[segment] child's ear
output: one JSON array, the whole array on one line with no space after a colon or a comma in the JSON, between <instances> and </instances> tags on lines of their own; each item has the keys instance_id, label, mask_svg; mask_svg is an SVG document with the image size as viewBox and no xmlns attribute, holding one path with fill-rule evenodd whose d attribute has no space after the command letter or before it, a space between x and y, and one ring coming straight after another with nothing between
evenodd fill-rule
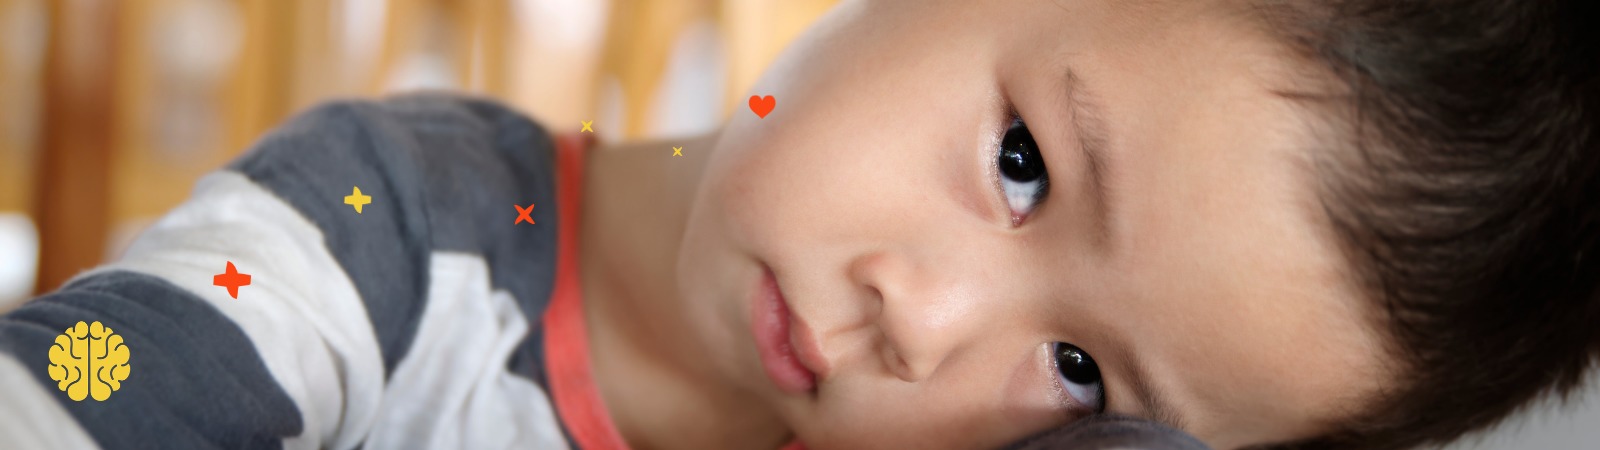
<instances>
[{"instance_id":1,"label":"child's ear","mask_svg":"<svg viewBox=\"0 0 1600 450\"><path fill-rule=\"evenodd\" d=\"M1039 434L1005 447L1009 450L1210 450L1208 446L1194 437L1183 432L1152 421L1121 416L1097 415L1082 419L1062 427Z\"/></svg>"}]
</instances>

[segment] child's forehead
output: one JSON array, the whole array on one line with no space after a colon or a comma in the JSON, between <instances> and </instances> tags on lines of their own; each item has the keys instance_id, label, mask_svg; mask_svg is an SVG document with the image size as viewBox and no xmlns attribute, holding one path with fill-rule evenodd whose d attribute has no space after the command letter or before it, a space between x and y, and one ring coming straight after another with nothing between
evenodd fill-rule
<instances>
[{"instance_id":1,"label":"child's forehead","mask_svg":"<svg viewBox=\"0 0 1600 450\"><path fill-rule=\"evenodd\" d=\"M1028 67L1050 68L1042 76L1060 78L1060 67L1068 62L1099 61L1116 64L1119 72L1182 72L1193 76L1208 71L1231 71L1228 76L1249 76L1277 91L1327 90L1337 88L1322 66L1298 51L1296 37L1287 34L1276 15L1257 2L1240 0L1172 1L1050 0L1006 0L990 2L943 1L919 2L864 0L852 8L849 1L818 28L834 28L833 22L853 23L831 32L850 45L825 46L824 58L866 55L883 62L914 63L930 52L960 54L967 69L980 67L998 74L1013 73ZM917 78L947 76L951 70L926 70L905 74ZM1243 70L1236 70L1217 57L1247 61Z\"/></svg>"}]
</instances>

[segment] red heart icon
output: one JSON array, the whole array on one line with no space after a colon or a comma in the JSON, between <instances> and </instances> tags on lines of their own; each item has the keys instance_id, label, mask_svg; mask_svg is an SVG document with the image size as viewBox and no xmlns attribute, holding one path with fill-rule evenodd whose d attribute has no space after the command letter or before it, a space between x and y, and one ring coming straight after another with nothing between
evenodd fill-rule
<instances>
[{"instance_id":1,"label":"red heart icon","mask_svg":"<svg viewBox=\"0 0 1600 450\"><path fill-rule=\"evenodd\" d=\"M776 102L775 98L770 95L765 96L751 96L748 103L750 108L758 117L763 118L771 112L775 108Z\"/></svg>"}]
</instances>

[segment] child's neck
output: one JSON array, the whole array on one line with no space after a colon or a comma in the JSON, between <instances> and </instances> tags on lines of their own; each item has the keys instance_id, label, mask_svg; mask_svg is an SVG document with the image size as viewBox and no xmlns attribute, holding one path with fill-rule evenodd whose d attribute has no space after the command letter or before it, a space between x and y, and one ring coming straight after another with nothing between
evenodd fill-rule
<instances>
[{"instance_id":1,"label":"child's neck","mask_svg":"<svg viewBox=\"0 0 1600 450\"><path fill-rule=\"evenodd\" d=\"M776 448L787 432L775 415L758 413L763 408L750 397L726 390L707 370L714 366L688 337L676 281L677 253L701 174L716 141L714 134L697 138L606 147L588 153L579 248L583 295L594 376L615 424L628 442L637 449L702 448ZM682 147L682 156L673 156L673 147Z\"/></svg>"}]
</instances>

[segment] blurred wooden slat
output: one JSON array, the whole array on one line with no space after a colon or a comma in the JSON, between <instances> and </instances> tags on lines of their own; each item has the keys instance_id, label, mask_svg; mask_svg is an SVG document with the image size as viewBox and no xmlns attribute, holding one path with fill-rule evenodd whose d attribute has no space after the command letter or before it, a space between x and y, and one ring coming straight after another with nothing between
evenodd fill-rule
<instances>
[{"instance_id":1,"label":"blurred wooden slat","mask_svg":"<svg viewBox=\"0 0 1600 450\"><path fill-rule=\"evenodd\" d=\"M296 67L294 53L297 31L294 25L297 11L304 2L280 0L245 0L240 2L243 11L245 28L239 56L235 64L226 88L225 100L230 118L225 149L230 152L241 152L293 111L296 96L294 78Z\"/></svg>"},{"instance_id":2,"label":"blurred wooden slat","mask_svg":"<svg viewBox=\"0 0 1600 450\"><path fill-rule=\"evenodd\" d=\"M45 43L42 34L47 24L35 22L47 18L44 0L0 0L0 41L8 45L0 45L0 97L7 100L0 104L0 212L25 212L32 208L34 173L38 131L37 127L41 94L40 62L34 56L44 54L38 47Z\"/></svg>"},{"instance_id":3,"label":"blurred wooden slat","mask_svg":"<svg viewBox=\"0 0 1600 450\"><path fill-rule=\"evenodd\" d=\"M379 61L379 69L372 74L367 91L375 94L388 92L406 71L418 69L413 64L419 56L443 57L452 69L448 75L458 84L464 81L464 69L469 66L468 56L457 54L463 46L456 42L463 36L451 33L454 12L446 2L435 0L389 0L383 47Z\"/></svg>"},{"instance_id":4,"label":"blurred wooden slat","mask_svg":"<svg viewBox=\"0 0 1600 450\"><path fill-rule=\"evenodd\" d=\"M530 114L554 131L575 131L581 128L581 121L597 121L597 90L605 44L606 12L616 10L601 0L586 3L570 2L562 3L545 0L537 7L535 1L509 0L504 2L509 20L503 40L505 47L503 55L488 54L489 58L501 58L502 62L486 61L492 67L504 67L504 94L491 84L489 93L506 100L521 110ZM592 124L596 130L621 129L619 124L596 122Z\"/></svg>"},{"instance_id":5,"label":"blurred wooden slat","mask_svg":"<svg viewBox=\"0 0 1600 450\"><path fill-rule=\"evenodd\" d=\"M247 20L245 3L239 0L120 0L115 44L110 49L117 57L114 68L111 162L110 173L109 237L99 255L114 258L147 225L188 197L195 180L227 162L245 140L241 112L229 108L234 79L239 77L239 55L246 46L252 23ZM267 126L278 117L263 117L259 126ZM273 77L270 66L261 75ZM275 95L265 100L275 102L283 97Z\"/></svg>"},{"instance_id":6,"label":"blurred wooden slat","mask_svg":"<svg viewBox=\"0 0 1600 450\"><path fill-rule=\"evenodd\" d=\"M507 33L510 19L510 0L462 1L445 1L442 5L453 11L450 15L453 24L452 33L456 44L452 51L461 57L456 58L456 71L464 82L463 86L470 91L491 96L504 95L507 91L507 68L505 58L508 46L507 41L512 37Z\"/></svg>"},{"instance_id":7,"label":"blurred wooden slat","mask_svg":"<svg viewBox=\"0 0 1600 450\"><path fill-rule=\"evenodd\" d=\"M622 91L624 124L620 124L621 136L628 138L642 138L651 127L648 119L676 39L695 19L712 17L714 4L709 0L686 0L664 1L638 0L614 0L607 29L607 47L601 68L607 75L616 77Z\"/></svg>"},{"instance_id":8,"label":"blurred wooden slat","mask_svg":"<svg viewBox=\"0 0 1600 450\"><path fill-rule=\"evenodd\" d=\"M736 112L747 107L748 91L781 51L830 8L836 4L838 0L722 0L720 17L729 55L729 69L726 100L728 110Z\"/></svg>"},{"instance_id":9,"label":"blurred wooden slat","mask_svg":"<svg viewBox=\"0 0 1600 450\"><path fill-rule=\"evenodd\" d=\"M714 20L718 25L728 66L723 109L727 113L736 112L745 107L747 99L744 95L782 50L814 21L835 4L838 0L615 0L607 30L607 47L602 69L606 75L616 77L621 87L624 106L623 137L642 138L655 126L649 122L668 62L675 45L688 26L699 20Z\"/></svg>"},{"instance_id":10,"label":"blurred wooden slat","mask_svg":"<svg viewBox=\"0 0 1600 450\"><path fill-rule=\"evenodd\" d=\"M109 154L112 143L112 83L117 55L113 52L119 2L111 0L49 1L50 28L45 61L42 151L37 159L39 179L34 214L40 225L41 255L36 290L51 291L80 271L94 266L100 261L108 229L108 194Z\"/></svg>"},{"instance_id":11,"label":"blurred wooden slat","mask_svg":"<svg viewBox=\"0 0 1600 450\"><path fill-rule=\"evenodd\" d=\"M110 76L109 141L105 149L110 166L105 174L73 173L70 177L104 179L107 184L107 227L96 255L102 258L118 244L116 233L118 225L143 216L151 216L181 200L185 186L193 182L186 172L195 171L155 156L158 127L162 122L158 103L164 100L157 84L161 79L154 71L158 65L152 41L152 20L164 16L161 9L174 0L121 0L118 4L112 43L104 48L117 58L108 67Z\"/></svg>"},{"instance_id":12,"label":"blurred wooden slat","mask_svg":"<svg viewBox=\"0 0 1600 450\"><path fill-rule=\"evenodd\" d=\"M650 138L652 111L661 111L661 84L676 45L694 23L715 23L727 65L725 111L736 112L744 107L742 95L783 47L836 0L601 0L603 5L545 0L168 0L42 0L50 9L48 62L43 79L44 128L28 199L38 216L44 239L39 289L49 289L107 255L107 234L125 236L184 200L199 176L225 163L295 112L333 97L382 95L398 80L418 83L417 61L425 61L420 85L447 85L508 101L558 131L575 130L580 120L596 120L601 75L617 80L623 101L620 123L595 123L595 127L626 138ZM204 1L203 8L223 9L231 25L209 29L238 33L238 48L229 54L226 70L198 85L172 81L159 36L171 15ZM164 117L176 111L204 111L192 131L205 139L187 140L162 126L182 126L191 119ZM585 17L585 25L553 27L570 13ZM216 36L182 34L183 39L212 39ZM0 151L0 162L14 157L15 151Z\"/></svg>"},{"instance_id":13,"label":"blurred wooden slat","mask_svg":"<svg viewBox=\"0 0 1600 450\"><path fill-rule=\"evenodd\" d=\"M269 62L278 76L261 80L261 84L245 86L248 90L259 92L282 91L288 100L281 108L272 111L276 116L267 124L269 129L297 111L310 107L329 98L351 95L351 86L340 71L345 68L341 63L332 14L333 4L346 1L312 0L268 0L261 6L273 16L270 23L262 23L265 45L273 46L276 53Z\"/></svg>"}]
</instances>

